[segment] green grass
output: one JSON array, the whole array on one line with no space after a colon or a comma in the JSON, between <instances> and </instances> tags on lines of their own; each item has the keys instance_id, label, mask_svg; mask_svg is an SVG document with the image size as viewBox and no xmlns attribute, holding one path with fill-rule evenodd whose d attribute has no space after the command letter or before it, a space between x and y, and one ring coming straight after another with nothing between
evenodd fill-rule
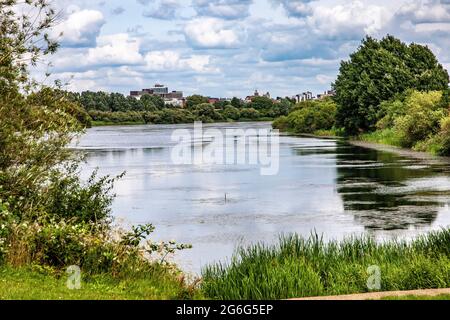
<instances>
[{"instance_id":1,"label":"green grass","mask_svg":"<svg viewBox=\"0 0 450 320\"><path fill-rule=\"evenodd\" d=\"M399 137L397 135L393 129L386 129L382 130L378 130L370 133L359 135L359 139L363 141L376 143L388 145L396 146L400 147L401 145Z\"/></svg>"},{"instance_id":2,"label":"green grass","mask_svg":"<svg viewBox=\"0 0 450 320\"><path fill-rule=\"evenodd\" d=\"M81 289L77 290L72 290L67 287L67 275L64 274L59 276L50 272L28 268L15 269L6 267L0 268L0 299L3 300L160 300L202 298L198 291L192 293L174 277L155 277L125 278L117 279L108 275L101 275L82 280Z\"/></svg>"},{"instance_id":3,"label":"green grass","mask_svg":"<svg viewBox=\"0 0 450 320\"><path fill-rule=\"evenodd\" d=\"M443 230L418 239L413 242L394 241L380 244L368 238L353 238L340 242L326 243L314 234L308 240L295 235L282 237L277 245L269 246L261 244L239 249L230 263L219 263L208 266L202 271L203 277L202 289L207 296L218 299L279 299L348 294L369 292L367 282L369 278L368 267L375 265L381 269L381 291L392 291L450 287L450 230Z\"/></svg>"}]
</instances>

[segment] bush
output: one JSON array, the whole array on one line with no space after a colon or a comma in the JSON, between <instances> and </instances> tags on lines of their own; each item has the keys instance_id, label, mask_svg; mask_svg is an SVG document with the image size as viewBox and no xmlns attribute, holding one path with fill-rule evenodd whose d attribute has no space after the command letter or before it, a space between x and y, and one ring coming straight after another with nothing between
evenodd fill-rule
<instances>
[{"instance_id":1,"label":"bush","mask_svg":"<svg viewBox=\"0 0 450 320\"><path fill-rule=\"evenodd\" d=\"M405 106L405 114L394 119L394 130L396 133L402 147L413 147L419 142L427 139L438 132L440 125L440 121L445 117L448 112L439 105L443 92L434 92L424 93L416 91L411 93L404 102Z\"/></svg>"},{"instance_id":2,"label":"bush","mask_svg":"<svg viewBox=\"0 0 450 320\"><path fill-rule=\"evenodd\" d=\"M240 110L232 106L226 106L223 112L223 116L227 119L236 120L234 121L239 120L239 119L241 115Z\"/></svg>"},{"instance_id":3,"label":"bush","mask_svg":"<svg viewBox=\"0 0 450 320\"><path fill-rule=\"evenodd\" d=\"M287 131L289 128L288 116L282 116L278 118L272 123L272 127L281 131Z\"/></svg>"},{"instance_id":4,"label":"bush","mask_svg":"<svg viewBox=\"0 0 450 320\"><path fill-rule=\"evenodd\" d=\"M440 131L435 135L424 141L419 142L414 148L418 151L427 151L440 156L450 156L450 117L447 117L443 119L442 118L440 126Z\"/></svg>"},{"instance_id":5,"label":"bush","mask_svg":"<svg viewBox=\"0 0 450 320\"><path fill-rule=\"evenodd\" d=\"M260 119L260 112L253 108L243 108L241 111L241 119L246 120L257 120L259 117Z\"/></svg>"},{"instance_id":6,"label":"bush","mask_svg":"<svg viewBox=\"0 0 450 320\"><path fill-rule=\"evenodd\" d=\"M335 121L336 105L330 100L307 102L301 103L294 107L292 112L286 117L281 117L274 122L274 128L291 131L297 133L314 133L319 130L329 130L333 128Z\"/></svg>"},{"instance_id":7,"label":"bush","mask_svg":"<svg viewBox=\"0 0 450 320\"><path fill-rule=\"evenodd\" d=\"M49 185L42 197L46 198L44 210L53 217L60 219L73 219L78 222L95 223L99 222L101 223L110 218L110 208L113 198L111 194L114 182L123 176L123 174L114 178L107 176L97 179L97 171L93 172L87 182L83 182L79 177L78 166L72 165L62 176L58 171L51 176Z\"/></svg>"}]
</instances>

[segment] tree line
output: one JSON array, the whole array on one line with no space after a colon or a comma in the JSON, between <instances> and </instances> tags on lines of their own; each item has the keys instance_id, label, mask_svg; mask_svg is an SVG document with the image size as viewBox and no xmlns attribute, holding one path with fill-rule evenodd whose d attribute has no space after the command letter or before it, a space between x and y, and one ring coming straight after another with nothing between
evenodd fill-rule
<instances>
[{"instance_id":1,"label":"tree line","mask_svg":"<svg viewBox=\"0 0 450 320\"><path fill-rule=\"evenodd\" d=\"M160 96L144 95L139 99L118 93L95 92L87 91L82 93L66 92L68 99L80 105L86 113L81 118L87 125L91 125L89 118L95 124L130 124L134 123L151 124L171 124L188 123L196 121L201 121L207 123L229 121L253 121L272 120L277 117L287 115L294 104L288 99L277 101L264 97L254 97L251 102L247 103L236 97L230 100L220 100L211 105L208 98L200 95L194 95L187 98L185 107L167 105Z\"/></svg>"}]
</instances>

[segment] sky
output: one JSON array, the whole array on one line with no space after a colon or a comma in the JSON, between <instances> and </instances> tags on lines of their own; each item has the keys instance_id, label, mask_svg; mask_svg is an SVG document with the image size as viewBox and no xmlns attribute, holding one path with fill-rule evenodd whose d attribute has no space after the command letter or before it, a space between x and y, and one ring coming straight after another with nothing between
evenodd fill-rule
<instances>
[{"instance_id":1,"label":"sky","mask_svg":"<svg viewBox=\"0 0 450 320\"><path fill-rule=\"evenodd\" d=\"M380 38L389 33L405 41L428 45L446 68L450 67L450 0L358 0L352 1L324 0L126 0L87 1L83 0L54 0L54 4L61 13L60 20L51 33L58 38L61 45L60 50L51 59L52 65L49 69L53 78L67 82L67 89L75 91L104 91L124 93L150 87L157 83L165 84L172 90L183 90L185 95L198 94L215 97L245 97L257 89L261 92L270 92L272 96L291 96L308 90L317 94L329 89L338 74L340 61L348 59L349 54L356 50L366 35Z\"/></svg>"}]
</instances>

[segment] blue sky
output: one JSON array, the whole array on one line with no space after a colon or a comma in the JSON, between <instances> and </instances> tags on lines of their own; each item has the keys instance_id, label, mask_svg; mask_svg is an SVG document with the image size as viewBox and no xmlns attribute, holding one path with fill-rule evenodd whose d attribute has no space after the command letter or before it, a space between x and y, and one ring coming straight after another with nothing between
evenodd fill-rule
<instances>
[{"instance_id":1,"label":"blue sky","mask_svg":"<svg viewBox=\"0 0 450 320\"><path fill-rule=\"evenodd\" d=\"M63 14L60 23L53 29L56 37L62 30L61 49L52 59L52 76L69 82L68 88L75 91L92 90L118 91L123 93L151 86L155 83L164 83L174 90L183 90L187 95L197 93L216 97L246 96L255 90L268 91L274 96L290 96L308 90L318 93L329 88L337 74L340 61L357 48L362 38L366 35L381 37L388 33L399 37L405 41L429 45L448 70L450 65L450 0L416 0L384 1L360 0L354 1L320 0L128 0L84 1L54 0L55 4Z\"/></svg>"}]
</instances>

